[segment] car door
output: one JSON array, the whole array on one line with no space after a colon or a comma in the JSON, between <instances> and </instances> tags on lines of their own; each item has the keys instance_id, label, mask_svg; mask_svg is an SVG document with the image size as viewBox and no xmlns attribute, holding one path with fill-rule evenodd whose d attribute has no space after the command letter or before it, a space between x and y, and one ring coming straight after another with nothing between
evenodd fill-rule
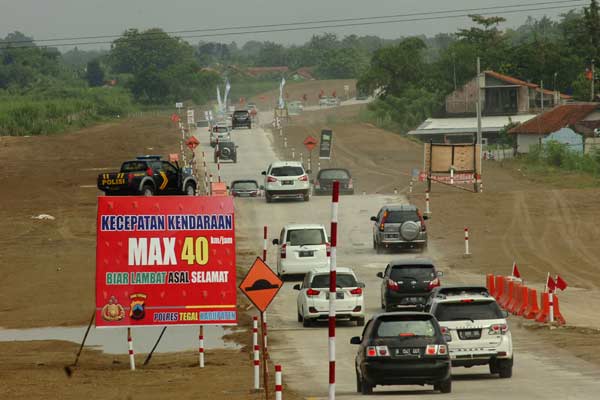
<instances>
[{"instance_id":1,"label":"car door","mask_svg":"<svg viewBox=\"0 0 600 400\"><path fill-rule=\"evenodd\" d=\"M355 360L356 371L361 371L361 377L362 375L362 371L361 366L364 360L365 353L365 349L368 344L374 322L373 318L367 322L361 334L361 344L359 345L357 354Z\"/></svg>"},{"instance_id":2,"label":"car door","mask_svg":"<svg viewBox=\"0 0 600 400\"><path fill-rule=\"evenodd\" d=\"M278 271L276 272L280 273L281 271L281 266L280 268L281 260L281 247L285 242L285 228L283 228L280 233L279 240L278 238L279 243L277 247L277 267Z\"/></svg>"},{"instance_id":3,"label":"car door","mask_svg":"<svg viewBox=\"0 0 600 400\"><path fill-rule=\"evenodd\" d=\"M303 281L301 284L300 290L297 299L297 307L303 317L304 315L304 311L307 307L307 300L306 291L309 287L311 279L311 274L305 274Z\"/></svg>"},{"instance_id":4,"label":"car door","mask_svg":"<svg viewBox=\"0 0 600 400\"><path fill-rule=\"evenodd\" d=\"M380 222L383 214L385 210L383 207L378 213L376 217L376 221L373 222L372 231L373 229L373 241L379 242L377 239L378 231Z\"/></svg>"},{"instance_id":5,"label":"car door","mask_svg":"<svg viewBox=\"0 0 600 400\"><path fill-rule=\"evenodd\" d=\"M158 188L163 192L171 194L177 192L180 186L179 183L179 175L178 170L175 166L168 162L163 161L161 167L162 172L164 173L168 181L165 184L163 176L161 182L161 186Z\"/></svg>"}]
</instances>

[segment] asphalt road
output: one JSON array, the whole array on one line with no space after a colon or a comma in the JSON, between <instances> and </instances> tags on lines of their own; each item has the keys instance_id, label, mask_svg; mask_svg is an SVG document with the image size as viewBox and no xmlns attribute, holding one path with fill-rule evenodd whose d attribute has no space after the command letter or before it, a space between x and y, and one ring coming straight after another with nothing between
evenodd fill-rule
<instances>
[{"instance_id":1,"label":"asphalt road","mask_svg":"<svg viewBox=\"0 0 600 400\"><path fill-rule=\"evenodd\" d=\"M596 399L600 390L600 369L561 350L550 349L537 341L514 321L511 325L515 350L515 363L513 379L501 379L489 376L487 367L457 368L453 370L453 392L443 397L450 399L529 399L544 398L567 399ZM328 382L327 332L326 325L305 329L296 320L296 292L292 288L295 282L286 282L268 311L269 333L269 350L273 361L282 364L285 384L308 397L326 398ZM342 196L339 207L339 227L338 266L351 266L362 281L366 283L365 302L367 315L380 312L379 282L376 273L382 271L389 259L399 257L430 257L434 259L441 251L432 240L427 254L376 255L371 247L370 217L385 203L406 201L403 196L368 195ZM330 199L326 197L312 197L310 202L280 202L268 204L262 199L236 199L236 216L237 236L245 240L242 246L255 249L258 256L262 247L262 228L266 223L269 228L269 239L276 237L284 223L322 223L329 227ZM225 182L242 178L252 178L262 182L261 172L272 161L277 159L272 147L272 140L279 140L258 127L251 130L235 130L231 137L239 145L238 164L222 164L222 177ZM350 337L360 335L362 328L347 323L338 325L336 336L337 382L337 397L346 399L363 398L355 390L354 357L357 348L349 344ZM410 386L376 387L373 398L387 398L391 395L427 397L440 395L430 387ZM444 283L483 282L483 277L465 275L458 267L445 272ZM208 143L208 131L204 128L195 133L203 145ZM216 176L210 147L204 146L209 167ZM269 245L268 260L270 265L275 268L275 248ZM264 112L260 117L263 124L269 122L272 114Z\"/></svg>"}]
</instances>

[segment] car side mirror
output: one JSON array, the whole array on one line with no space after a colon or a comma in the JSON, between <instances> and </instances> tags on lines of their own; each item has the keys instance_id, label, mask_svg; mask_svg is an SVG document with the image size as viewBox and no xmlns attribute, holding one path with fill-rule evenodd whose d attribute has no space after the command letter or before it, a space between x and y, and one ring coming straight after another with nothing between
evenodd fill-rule
<instances>
[{"instance_id":1,"label":"car side mirror","mask_svg":"<svg viewBox=\"0 0 600 400\"><path fill-rule=\"evenodd\" d=\"M437 277L443 277L444 275L445 274L441 271L437 271Z\"/></svg>"},{"instance_id":2,"label":"car side mirror","mask_svg":"<svg viewBox=\"0 0 600 400\"><path fill-rule=\"evenodd\" d=\"M365 288L366 286L364 282L358 282L357 285L357 287L361 288Z\"/></svg>"},{"instance_id":3,"label":"car side mirror","mask_svg":"<svg viewBox=\"0 0 600 400\"><path fill-rule=\"evenodd\" d=\"M374 222L378 221L377 220L377 217L375 216L371 216L370 220Z\"/></svg>"},{"instance_id":4,"label":"car side mirror","mask_svg":"<svg viewBox=\"0 0 600 400\"><path fill-rule=\"evenodd\" d=\"M507 311L505 310L501 310L501 314L503 318L507 318L509 315Z\"/></svg>"},{"instance_id":5,"label":"car side mirror","mask_svg":"<svg viewBox=\"0 0 600 400\"><path fill-rule=\"evenodd\" d=\"M272 242L273 245L279 245L279 240L277 239L273 239Z\"/></svg>"},{"instance_id":6,"label":"car side mirror","mask_svg":"<svg viewBox=\"0 0 600 400\"><path fill-rule=\"evenodd\" d=\"M262 175L266 175L266 171L262 171L261 174Z\"/></svg>"},{"instance_id":7,"label":"car side mirror","mask_svg":"<svg viewBox=\"0 0 600 400\"><path fill-rule=\"evenodd\" d=\"M428 220L431 218L427 215L423 215L425 216L422 216L423 220Z\"/></svg>"},{"instance_id":8,"label":"car side mirror","mask_svg":"<svg viewBox=\"0 0 600 400\"><path fill-rule=\"evenodd\" d=\"M376 276L382 279L384 278L383 272L378 272Z\"/></svg>"},{"instance_id":9,"label":"car side mirror","mask_svg":"<svg viewBox=\"0 0 600 400\"><path fill-rule=\"evenodd\" d=\"M361 343L361 338L359 336L355 336L350 339L350 344L356 345L360 345Z\"/></svg>"},{"instance_id":10,"label":"car side mirror","mask_svg":"<svg viewBox=\"0 0 600 400\"><path fill-rule=\"evenodd\" d=\"M297 284L293 286L293 289L296 290L301 290L301 288L300 284Z\"/></svg>"}]
</instances>

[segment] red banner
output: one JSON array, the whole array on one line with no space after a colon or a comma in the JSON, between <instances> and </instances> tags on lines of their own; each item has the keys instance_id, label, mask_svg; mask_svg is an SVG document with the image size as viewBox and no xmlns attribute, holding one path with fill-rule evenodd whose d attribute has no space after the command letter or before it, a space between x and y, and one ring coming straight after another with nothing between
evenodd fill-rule
<instances>
[{"instance_id":1,"label":"red banner","mask_svg":"<svg viewBox=\"0 0 600 400\"><path fill-rule=\"evenodd\" d=\"M206 324L237 325L236 296L236 278L234 208L232 198L220 197L165 196L161 197L98 197L96 271L96 327L109 327L184 325L202 325Z\"/></svg>"}]
</instances>

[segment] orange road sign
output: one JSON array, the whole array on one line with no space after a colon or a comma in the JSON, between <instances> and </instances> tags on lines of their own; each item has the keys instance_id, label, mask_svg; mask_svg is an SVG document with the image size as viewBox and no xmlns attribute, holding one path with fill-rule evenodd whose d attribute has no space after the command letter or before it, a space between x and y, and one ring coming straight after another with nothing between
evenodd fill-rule
<instances>
[{"instance_id":1,"label":"orange road sign","mask_svg":"<svg viewBox=\"0 0 600 400\"><path fill-rule=\"evenodd\" d=\"M311 152L314 148L318 142L317 139L310 135L306 137L303 143L309 152Z\"/></svg>"},{"instance_id":2,"label":"orange road sign","mask_svg":"<svg viewBox=\"0 0 600 400\"><path fill-rule=\"evenodd\" d=\"M172 114L171 116L171 120L174 122L179 122L180 118L177 114Z\"/></svg>"},{"instance_id":3,"label":"orange road sign","mask_svg":"<svg viewBox=\"0 0 600 400\"><path fill-rule=\"evenodd\" d=\"M200 143L197 138L194 137L196 136L193 136L188 139L185 142L188 147L192 150L194 150Z\"/></svg>"},{"instance_id":4,"label":"orange road sign","mask_svg":"<svg viewBox=\"0 0 600 400\"><path fill-rule=\"evenodd\" d=\"M270 267L257 257L247 274L238 287L242 292L255 306L259 311L264 312L282 287L283 281L272 271Z\"/></svg>"}]
</instances>

